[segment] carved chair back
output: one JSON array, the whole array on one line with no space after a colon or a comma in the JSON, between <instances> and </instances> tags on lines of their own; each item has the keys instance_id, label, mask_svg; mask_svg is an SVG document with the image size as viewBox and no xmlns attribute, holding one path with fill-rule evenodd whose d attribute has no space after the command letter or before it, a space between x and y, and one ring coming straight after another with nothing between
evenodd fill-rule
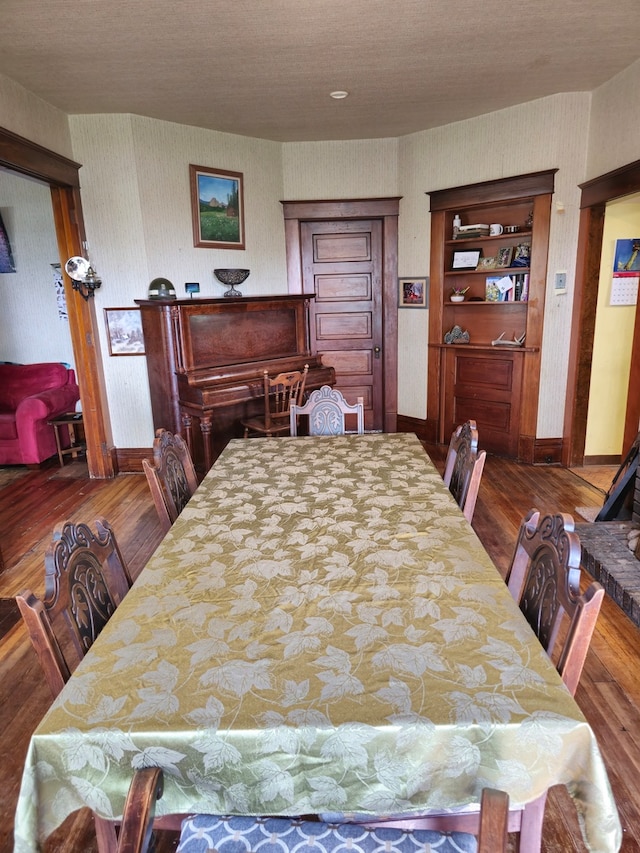
<instances>
[{"instance_id":1,"label":"carved chair back","mask_svg":"<svg viewBox=\"0 0 640 853\"><path fill-rule=\"evenodd\" d=\"M45 557L45 597L39 600L28 588L15 597L53 696L58 694L130 588L131 579L109 523L101 517L96 522L96 534L87 524L66 522L57 526Z\"/></svg>"},{"instance_id":2,"label":"carved chair back","mask_svg":"<svg viewBox=\"0 0 640 853\"><path fill-rule=\"evenodd\" d=\"M165 532L171 527L190 499L198 486L197 475L187 445L181 436L161 428L156 431L153 448L153 461L143 460L143 466L158 515Z\"/></svg>"},{"instance_id":3,"label":"carved chair back","mask_svg":"<svg viewBox=\"0 0 640 853\"><path fill-rule=\"evenodd\" d=\"M280 373L273 378L269 377L268 371L264 371L263 377L264 385L264 413L262 418L251 418L242 422L244 427L244 437L247 438L251 432L268 436L289 432L291 406L301 404L303 398L309 366L307 363L302 371L293 371Z\"/></svg>"},{"instance_id":4,"label":"carved chair back","mask_svg":"<svg viewBox=\"0 0 640 853\"><path fill-rule=\"evenodd\" d=\"M478 432L475 420L470 420L455 429L451 437L446 460L443 479L468 521L472 521L486 457L486 451L478 452Z\"/></svg>"},{"instance_id":5,"label":"carved chair back","mask_svg":"<svg viewBox=\"0 0 640 853\"><path fill-rule=\"evenodd\" d=\"M507 580L509 590L546 651L554 662L567 688L575 694L605 592L599 583L593 581L584 592L580 593L580 573L581 544L572 517L566 514L546 515L542 517L534 508L526 516L521 526Z\"/></svg>"},{"instance_id":6,"label":"carved chair back","mask_svg":"<svg viewBox=\"0 0 640 853\"><path fill-rule=\"evenodd\" d=\"M291 435L297 435L297 420L300 415L308 415L308 435L316 435L325 436L346 434L346 416L355 415L356 419L356 434L364 434L364 411L363 398L359 397L354 405L348 404L340 391L325 385L313 391L304 405L300 406L292 406L290 414L290 427Z\"/></svg>"}]
</instances>

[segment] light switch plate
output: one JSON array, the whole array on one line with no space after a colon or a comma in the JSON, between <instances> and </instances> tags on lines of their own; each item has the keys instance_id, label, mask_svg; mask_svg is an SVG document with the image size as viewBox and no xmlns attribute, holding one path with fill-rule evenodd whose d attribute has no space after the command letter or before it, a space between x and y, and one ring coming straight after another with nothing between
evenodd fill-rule
<instances>
[{"instance_id":1,"label":"light switch plate","mask_svg":"<svg viewBox=\"0 0 640 853\"><path fill-rule=\"evenodd\" d=\"M566 271L558 271L555 273L554 292L556 294L561 294L566 293L566 279L567 275Z\"/></svg>"}]
</instances>

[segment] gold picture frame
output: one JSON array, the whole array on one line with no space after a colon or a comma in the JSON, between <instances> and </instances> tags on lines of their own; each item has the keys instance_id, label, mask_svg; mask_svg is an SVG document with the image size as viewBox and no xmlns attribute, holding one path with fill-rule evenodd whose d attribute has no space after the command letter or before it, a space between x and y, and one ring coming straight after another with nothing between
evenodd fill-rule
<instances>
[{"instance_id":1,"label":"gold picture frame","mask_svg":"<svg viewBox=\"0 0 640 853\"><path fill-rule=\"evenodd\" d=\"M189 164L194 246L202 248L237 249L245 249L243 179L242 173Z\"/></svg>"},{"instance_id":2,"label":"gold picture frame","mask_svg":"<svg viewBox=\"0 0 640 853\"><path fill-rule=\"evenodd\" d=\"M496 268L505 268L510 267L513 256L514 249L513 246L506 246L498 249L496 257Z\"/></svg>"},{"instance_id":3,"label":"gold picture frame","mask_svg":"<svg viewBox=\"0 0 640 853\"><path fill-rule=\"evenodd\" d=\"M490 270L495 269L497 265L497 261L496 257L492 256L490 257L483 257L479 259L478 264L476 268L478 270Z\"/></svg>"}]
</instances>

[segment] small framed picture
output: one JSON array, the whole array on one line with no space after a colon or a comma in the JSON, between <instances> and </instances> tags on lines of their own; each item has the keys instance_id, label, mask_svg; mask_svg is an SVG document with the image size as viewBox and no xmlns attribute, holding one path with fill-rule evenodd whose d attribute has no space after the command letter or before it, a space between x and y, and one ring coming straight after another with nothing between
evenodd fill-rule
<instances>
[{"instance_id":1,"label":"small framed picture","mask_svg":"<svg viewBox=\"0 0 640 853\"><path fill-rule=\"evenodd\" d=\"M496 257L496 268L505 268L510 266L512 260L513 254L513 246L506 246L498 249Z\"/></svg>"},{"instance_id":2,"label":"small framed picture","mask_svg":"<svg viewBox=\"0 0 640 853\"><path fill-rule=\"evenodd\" d=\"M404 308L424 308L428 307L428 277L409 277L399 279L398 297L399 299L399 307Z\"/></svg>"},{"instance_id":3,"label":"small framed picture","mask_svg":"<svg viewBox=\"0 0 640 853\"><path fill-rule=\"evenodd\" d=\"M463 251L454 251L452 259L452 270L475 270L478 266L479 261L482 253L482 249L467 249Z\"/></svg>"},{"instance_id":4,"label":"small framed picture","mask_svg":"<svg viewBox=\"0 0 640 853\"><path fill-rule=\"evenodd\" d=\"M511 262L511 266L516 267L529 267L530 261L530 250L531 248L529 243L521 243L516 245Z\"/></svg>"},{"instance_id":5,"label":"small framed picture","mask_svg":"<svg viewBox=\"0 0 640 853\"><path fill-rule=\"evenodd\" d=\"M488 270L495 269L497 265L497 257L484 257L480 258L476 269L481 270Z\"/></svg>"},{"instance_id":6,"label":"small framed picture","mask_svg":"<svg viewBox=\"0 0 640 853\"><path fill-rule=\"evenodd\" d=\"M204 248L245 249L244 221L243 178L242 173L193 165L189 165L190 177L194 246Z\"/></svg>"},{"instance_id":7,"label":"small framed picture","mask_svg":"<svg viewBox=\"0 0 640 853\"><path fill-rule=\"evenodd\" d=\"M145 355L145 351L140 308L105 308L104 312L106 324L109 355L114 356Z\"/></svg>"}]
</instances>

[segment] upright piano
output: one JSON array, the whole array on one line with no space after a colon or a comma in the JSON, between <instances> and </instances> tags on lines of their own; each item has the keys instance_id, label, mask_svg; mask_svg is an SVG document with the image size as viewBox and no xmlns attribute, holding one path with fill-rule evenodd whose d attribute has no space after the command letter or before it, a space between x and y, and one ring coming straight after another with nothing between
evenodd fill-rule
<instances>
[{"instance_id":1,"label":"upright piano","mask_svg":"<svg viewBox=\"0 0 640 853\"><path fill-rule=\"evenodd\" d=\"M308 306L313 295L302 295L226 298L135 300L141 309L154 427L181 433L186 440L198 471L202 474L209 469L230 438L242 435L239 423L242 418L259 414L264 410L263 374L266 369L271 376L310 365L305 388L310 390L335 383L334 368L323 365L320 356L311 354L309 347Z\"/></svg>"}]
</instances>

